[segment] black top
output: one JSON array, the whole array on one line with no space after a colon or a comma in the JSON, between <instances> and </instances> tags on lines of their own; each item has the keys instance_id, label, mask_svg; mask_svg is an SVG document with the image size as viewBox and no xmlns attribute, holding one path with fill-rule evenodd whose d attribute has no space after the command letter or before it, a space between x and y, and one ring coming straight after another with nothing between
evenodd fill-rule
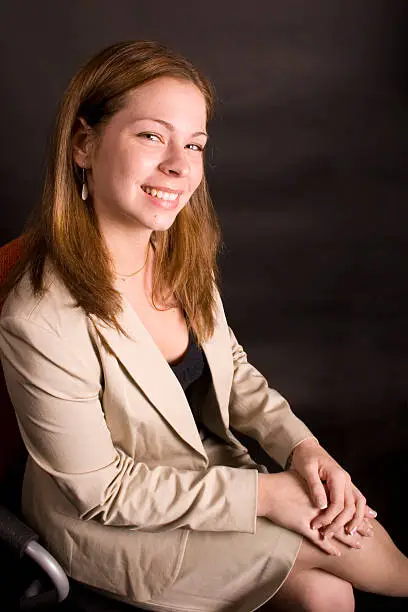
<instances>
[{"instance_id":1,"label":"black top","mask_svg":"<svg viewBox=\"0 0 408 612\"><path fill-rule=\"evenodd\" d=\"M200 384L200 381L205 382L206 377L209 373L209 367L204 354L200 346L198 345L194 334L190 331L188 348L182 358L175 363L169 364L173 372L177 378L185 393L194 417L197 422L199 421L198 412L198 406L193 407L192 402L192 392L195 387Z\"/></svg>"},{"instance_id":2,"label":"black top","mask_svg":"<svg viewBox=\"0 0 408 612\"><path fill-rule=\"evenodd\" d=\"M186 351L182 357L176 362L172 364L169 364L173 372L178 379L184 391L186 392L187 388L201 376L204 370L204 356L201 348L197 343L194 334L190 331L189 338L189 343Z\"/></svg>"}]
</instances>

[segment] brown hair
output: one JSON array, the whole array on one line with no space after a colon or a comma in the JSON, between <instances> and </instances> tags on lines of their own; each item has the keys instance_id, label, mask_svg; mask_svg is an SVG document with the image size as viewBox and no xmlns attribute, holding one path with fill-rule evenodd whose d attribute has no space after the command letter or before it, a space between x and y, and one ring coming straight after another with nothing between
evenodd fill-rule
<instances>
[{"instance_id":1,"label":"brown hair","mask_svg":"<svg viewBox=\"0 0 408 612\"><path fill-rule=\"evenodd\" d=\"M146 82L164 76L190 81L198 87L205 98L208 118L212 115L214 99L211 85L189 61L156 42L124 42L108 47L95 56L73 77L62 99L51 141L41 204L24 238L24 254L1 289L4 297L28 269L34 293L44 292L44 264L48 258L81 308L88 314L93 314L119 329L117 318L122 306L120 294L114 289L112 263L106 246L100 232L91 199L84 203L80 196L81 183L78 168L73 159L73 135L81 117L94 130L105 123L126 104L128 93ZM153 299L160 299L170 288L187 315L188 323L201 342L212 335L214 328L214 289L218 280L216 258L220 241L219 227L204 177L198 188L168 230L154 233L155 255L153 273Z\"/></svg>"}]
</instances>

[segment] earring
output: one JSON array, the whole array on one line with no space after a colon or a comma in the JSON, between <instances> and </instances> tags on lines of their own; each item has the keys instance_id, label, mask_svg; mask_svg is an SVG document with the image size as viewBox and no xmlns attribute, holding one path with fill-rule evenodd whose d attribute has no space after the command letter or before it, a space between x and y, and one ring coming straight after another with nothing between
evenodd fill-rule
<instances>
[{"instance_id":1,"label":"earring","mask_svg":"<svg viewBox=\"0 0 408 612\"><path fill-rule=\"evenodd\" d=\"M84 166L82 169L82 188L81 197L83 201L86 201L88 197L89 193L89 192L86 180L86 172Z\"/></svg>"}]
</instances>

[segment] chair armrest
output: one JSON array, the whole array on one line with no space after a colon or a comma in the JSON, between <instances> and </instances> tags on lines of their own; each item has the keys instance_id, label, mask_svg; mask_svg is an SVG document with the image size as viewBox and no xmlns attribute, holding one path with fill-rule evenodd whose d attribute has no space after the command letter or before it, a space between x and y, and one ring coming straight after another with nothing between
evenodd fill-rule
<instances>
[{"instance_id":1,"label":"chair armrest","mask_svg":"<svg viewBox=\"0 0 408 612\"><path fill-rule=\"evenodd\" d=\"M0 538L20 559L25 553L26 547L32 542L38 540L39 536L29 527L16 517L13 513L0 504Z\"/></svg>"},{"instance_id":2,"label":"chair armrest","mask_svg":"<svg viewBox=\"0 0 408 612\"><path fill-rule=\"evenodd\" d=\"M29 527L19 519L5 507L0 505L0 540L7 544L20 558L26 555L32 559L47 575L54 587L56 591L58 601L63 601L67 596L69 592L69 584L68 579L63 569L56 559L42 546L38 542L39 536Z\"/></svg>"}]
</instances>

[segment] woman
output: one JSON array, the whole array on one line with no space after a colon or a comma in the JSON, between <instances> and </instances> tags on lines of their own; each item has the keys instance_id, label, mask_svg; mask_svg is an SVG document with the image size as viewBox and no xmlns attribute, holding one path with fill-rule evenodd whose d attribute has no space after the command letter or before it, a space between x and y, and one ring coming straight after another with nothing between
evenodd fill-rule
<instances>
[{"instance_id":1,"label":"woman","mask_svg":"<svg viewBox=\"0 0 408 612\"><path fill-rule=\"evenodd\" d=\"M226 322L217 288L216 257L219 233L203 174L203 156L213 101L210 85L189 62L156 43L130 43L114 45L93 58L73 79L62 101L51 147L41 210L27 235L25 255L4 289L9 295L1 314L0 345L6 380L29 455L23 489L23 512L72 577L121 599L151 610L251 611L265 604L264 609L353 610L352 586L398 596L408 595L408 562L395 547L348 476L327 453L281 397L250 364ZM291 462L291 470L267 475L229 429L255 437L283 468ZM392 576L383 566L393 564Z\"/></svg>"}]
</instances>

